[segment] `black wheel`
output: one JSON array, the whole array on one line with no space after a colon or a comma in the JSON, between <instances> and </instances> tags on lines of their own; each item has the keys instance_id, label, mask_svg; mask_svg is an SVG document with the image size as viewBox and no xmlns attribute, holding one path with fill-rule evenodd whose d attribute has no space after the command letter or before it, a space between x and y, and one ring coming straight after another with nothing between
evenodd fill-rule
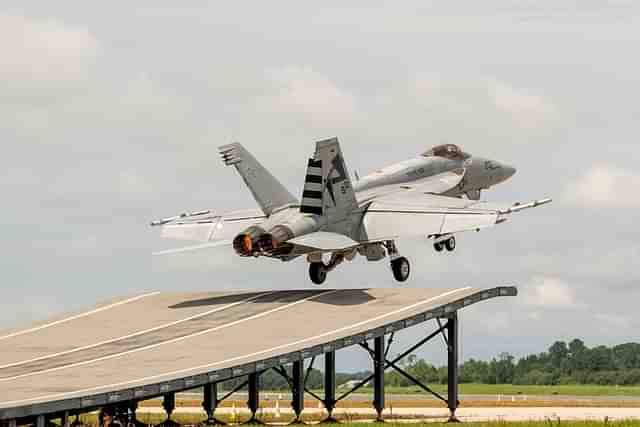
<instances>
[{"instance_id":1,"label":"black wheel","mask_svg":"<svg viewBox=\"0 0 640 427\"><path fill-rule=\"evenodd\" d=\"M444 242L439 242L434 244L434 249L438 252L442 252L444 248Z\"/></svg>"},{"instance_id":2,"label":"black wheel","mask_svg":"<svg viewBox=\"0 0 640 427\"><path fill-rule=\"evenodd\" d=\"M452 236L447 240L445 241L445 245L447 250L450 251L454 251L456 247L456 240L454 236Z\"/></svg>"},{"instance_id":3,"label":"black wheel","mask_svg":"<svg viewBox=\"0 0 640 427\"><path fill-rule=\"evenodd\" d=\"M315 284L320 285L324 283L326 279L327 275L327 269L323 262L315 262L310 264L309 269L309 274L311 281Z\"/></svg>"},{"instance_id":4,"label":"black wheel","mask_svg":"<svg viewBox=\"0 0 640 427\"><path fill-rule=\"evenodd\" d=\"M403 282L407 280L410 274L410 264L408 260L404 257L400 257L390 262L391 266L394 277L398 282Z\"/></svg>"}]
</instances>

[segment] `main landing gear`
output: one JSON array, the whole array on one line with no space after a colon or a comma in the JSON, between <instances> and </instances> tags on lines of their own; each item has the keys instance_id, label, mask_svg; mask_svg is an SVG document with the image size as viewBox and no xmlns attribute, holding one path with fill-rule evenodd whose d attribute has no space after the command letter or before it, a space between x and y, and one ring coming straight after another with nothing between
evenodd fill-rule
<instances>
[{"instance_id":1,"label":"main landing gear","mask_svg":"<svg viewBox=\"0 0 640 427\"><path fill-rule=\"evenodd\" d=\"M403 257L399 257L391 261L391 267L394 278L399 282L405 282L408 278L410 274L410 264L407 258Z\"/></svg>"},{"instance_id":2,"label":"main landing gear","mask_svg":"<svg viewBox=\"0 0 640 427\"><path fill-rule=\"evenodd\" d=\"M345 256L342 254L333 254L328 264L325 265L323 261L321 256L317 259L310 260L309 271L309 275L312 282L317 285L320 285L324 283L326 279L328 273L340 264L345 260Z\"/></svg>"},{"instance_id":3,"label":"main landing gear","mask_svg":"<svg viewBox=\"0 0 640 427\"><path fill-rule=\"evenodd\" d=\"M410 272L410 264L407 258L400 256L394 241L388 241L384 243L391 261L391 267L394 278L399 282L405 282L409 278Z\"/></svg>"},{"instance_id":4,"label":"main landing gear","mask_svg":"<svg viewBox=\"0 0 640 427\"><path fill-rule=\"evenodd\" d=\"M324 283L326 279L328 273L327 268L323 262L312 262L309 266L309 274L311 281L315 284L320 285Z\"/></svg>"},{"instance_id":5,"label":"main landing gear","mask_svg":"<svg viewBox=\"0 0 640 427\"><path fill-rule=\"evenodd\" d=\"M456 240L454 236L450 236L448 239L444 240L438 241L434 244L434 249L438 252L442 252L445 248L450 252L455 250L456 246Z\"/></svg>"},{"instance_id":6,"label":"main landing gear","mask_svg":"<svg viewBox=\"0 0 640 427\"><path fill-rule=\"evenodd\" d=\"M362 256L366 256L368 261L376 261L384 259L387 255L390 259L390 264L393 276L399 282L404 282L409 278L411 269L408 259L400 255L394 241L385 241L376 243L371 246L358 249ZM336 254L332 254L330 261L325 264L320 253L310 254L306 257L309 263L309 276L312 282L317 285L322 285L326 280L328 273L346 260L350 261L356 256L357 250L351 252Z\"/></svg>"}]
</instances>

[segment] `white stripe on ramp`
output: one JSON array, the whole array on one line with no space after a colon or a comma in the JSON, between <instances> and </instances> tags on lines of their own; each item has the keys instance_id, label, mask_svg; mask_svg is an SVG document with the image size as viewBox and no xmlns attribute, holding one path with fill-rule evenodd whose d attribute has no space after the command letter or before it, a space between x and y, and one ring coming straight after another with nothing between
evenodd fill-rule
<instances>
[{"instance_id":1,"label":"white stripe on ramp","mask_svg":"<svg viewBox=\"0 0 640 427\"><path fill-rule=\"evenodd\" d=\"M35 372L31 372L10 377L0 378L0 383L18 379L62 370L90 364L119 357L124 356L142 351L149 350L161 346L178 342L239 324L247 321L266 316L267 315L302 303L322 295L326 295L335 292L339 290L332 290L296 301L249 317L240 319L229 323L217 326L204 330L183 336L137 348L118 353L108 355L97 358L69 364Z\"/></svg>"},{"instance_id":2,"label":"white stripe on ramp","mask_svg":"<svg viewBox=\"0 0 640 427\"><path fill-rule=\"evenodd\" d=\"M120 337L111 339L77 348L57 353L41 356L33 359L16 362L0 366L0 369L8 368L55 357L69 354L97 347L103 345L138 336L170 327L182 323L209 315L210 314L230 308L237 305L252 301L252 300L275 293L275 292L266 292L250 298L223 306L182 319L137 332Z\"/></svg>"},{"instance_id":3,"label":"white stripe on ramp","mask_svg":"<svg viewBox=\"0 0 640 427\"><path fill-rule=\"evenodd\" d=\"M126 386L137 383L155 380L165 377L169 377L203 369L209 369L215 366L248 358L258 355L267 353L320 338L385 318L437 300L455 293L469 290L472 287L465 287L444 293L388 313L363 321L314 336L249 354L228 359L221 361L195 367L173 371L161 374L113 384L103 385L96 387L65 393L61 393L22 400L6 402L0 402L1 405L12 406L39 400L45 401L64 398L72 398L77 395L89 393L108 388ZM334 290L304 299L280 308L281 309L325 295L339 291ZM251 317L253 318L260 317L269 313L267 312ZM252 319L248 318L233 323L239 323Z\"/></svg>"},{"instance_id":4,"label":"white stripe on ramp","mask_svg":"<svg viewBox=\"0 0 640 427\"><path fill-rule=\"evenodd\" d=\"M0 340L6 339L34 332L84 317L101 312L148 297L154 296L161 293L158 291L141 295L125 300L121 301L83 313L49 323L41 325L25 330L19 331L9 334L0 337Z\"/></svg>"}]
</instances>

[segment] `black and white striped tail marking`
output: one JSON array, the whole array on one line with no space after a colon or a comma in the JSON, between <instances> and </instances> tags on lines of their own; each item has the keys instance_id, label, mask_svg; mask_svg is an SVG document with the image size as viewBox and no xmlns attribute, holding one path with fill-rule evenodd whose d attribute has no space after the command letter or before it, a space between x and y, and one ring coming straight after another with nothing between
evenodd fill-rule
<instances>
[{"instance_id":1,"label":"black and white striped tail marking","mask_svg":"<svg viewBox=\"0 0 640 427\"><path fill-rule=\"evenodd\" d=\"M324 190L323 186L322 165L322 160L309 159L303 192L300 211L302 213L308 213L320 215L323 215L323 196Z\"/></svg>"}]
</instances>

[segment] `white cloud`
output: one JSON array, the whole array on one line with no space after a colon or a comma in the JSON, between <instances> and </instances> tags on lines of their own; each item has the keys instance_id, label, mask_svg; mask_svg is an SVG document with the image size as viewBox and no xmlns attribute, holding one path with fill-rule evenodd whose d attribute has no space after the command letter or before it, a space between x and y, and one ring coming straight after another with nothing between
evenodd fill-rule
<instances>
[{"instance_id":1,"label":"white cloud","mask_svg":"<svg viewBox=\"0 0 640 427\"><path fill-rule=\"evenodd\" d=\"M631 208L640 206L640 198L636 196L637 192L640 187L640 173L618 167L613 165L602 164L593 166L575 181L570 183L567 187L564 195L565 199L578 205L583 205L597 207L606 207Z\"/></svg>"},{"instance_id":2,"label":"white cloud","mask_svg":"<svg viewBox=\"0 0 640 427\"><path fill-rule=\"evenodd\" d=\"M453 119L465 121L464 127L478 126L479 130L486 133L488 128L498 134L503 133L508 134L509 144L515 139L521 141L526 134L539 132L551 125L555 125L559 110L555 103L550 98L525 88L515 87L494 77L473 76L462 74L443 75L438 73L418 73L409 89L416 102L427 116L430 122ZM399 100L391 98L390 102L397 108Z\"/></svg>"},{"instance_id":3,"label":"white cloud","mask_svg":"<svg viewBox=\"0 0 640 427\"><path fill-rule=\"evenodd\" d=\"M70 27L61 22L51 19L32 19L27 17L4 14L0 14L0 77L8 87L21 87L36 83L69 82L83 77L96 56L98 48L98 43L96 39L87 29Z\"/></svg>"},{"instance_id":4,"label":"white cloud","mask_svg":"<svg viewBox=\"0 0 640 427\"><path fill-rule=\"evenodd\" d=\"M276 86L277 94L263 98L259 102L260 109L266 111L275 111L283 113L302 113L308 120L320 124L335 124L352 120L357 111L355 97L348 92L338 87L332 80L308 66L290 66L277 70L272 70L267 73L269 80Z\"/></svg>"},{"instance_id":5,"label":"white cloud","mask_svg":"<svg viewBox=\"0 0 640 427\"><path fill-rule=\"evenodd\" d=\"M547 120L552 117L557 113L557 108L549 99L525 89L516 88L504 82L494 80L489 82L489 94L494 105L498 110L511 115L514 120L521 125L527 127L533 127L537 125L542 121Z\"/></svg>"},{"instance_id":6,"label":"white cloud","mask_svg":"<svg viewBox=\"0 0 640 427\"><path fill-rule=\"evenodd\" d=\"M576 301L574 292L567 283L559 279L551 277L538 277L533 279L531 283L523 287L523 295L522 300L526 305L537 306L548 308L574 308L579 305Z\"/></svg>"},{"instance_id":7,"label":"white cloud","mask_svg":"<svg viewBox=\"0 0 640 427\"><path fill-rule=\"evenodd\" d=\"M145 196L153 192L153 188L146 178L133 170L125 170L120 173L118 177L119 190L121 195L125 195L131 197L138 197Z\"/></svg>"}]
</instances>

